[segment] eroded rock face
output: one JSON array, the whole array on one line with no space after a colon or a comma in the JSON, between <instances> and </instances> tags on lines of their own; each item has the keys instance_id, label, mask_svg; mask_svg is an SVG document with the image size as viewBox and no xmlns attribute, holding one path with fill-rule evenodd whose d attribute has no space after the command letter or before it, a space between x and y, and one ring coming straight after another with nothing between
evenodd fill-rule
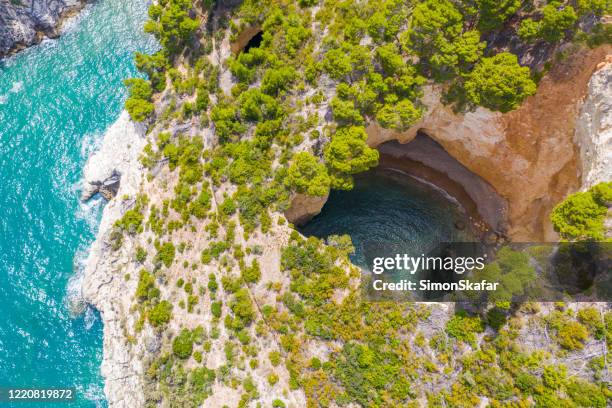
<instances>
[{"instance_id":1,"label":"eroded rock face","mask_svg":"<svg viewBox=\"0 0 612 408\"><path fill-rule=\"evenodd\" d=\"M516 241L556 240L556 235L549 222L548 215L555 204L580 187L580 153L573 141L582 102L587 93L589 80L596 68L612 50L611 46L603 46L593 50L580 50L556 66L540 82L537 94L527 99L519 109L505 114L490 111L483 108L464 114L458 114L440 102L441 92L440 88L433 86L426 87L424 101L428 109L421 121L405 132L400 133L385 129L374 123L367 127L369 145L376 146L391 139L406 143L414 139L418 131L422 131L442 145L444 149L471 171L486 180L508 203L508 236Z\"/></svg>"},{"instance_id":2,"label":"eroded rock face","mask_svg":"<svg viewBox=\"0 0 612 408\"><path fill-rule=\"evenodd\" d=\"M128 113L123 112L117 122L111 126L105 135L101 148L90 157L84 169L81 200L86 201L99 192L105 199L109 200L116 196L120 189L120 185L125 181L129 185L134 184L137 177L133 168L138 165L132 162L138 159L140 152L146 143L144 126L130 122Z\"/></svg>"},{"instance_id":3,"label":"eroded rock face","mask_svg":"<svg viewBox=\"0 0 612 408\"><path fill-rule=\"evenodd\" d=\"M154 347L156 340L154 331L148 326L142 335L143 342L132 345L127 341L125 327L138 317L130 311L133 289L127 286L130 282L123 278L129 266L133 264L134 243L128 240L116 251L111 250L110 237L113 224L133 206L143 178L144 170L138 159L140 153L146 142L144 127L130 121L128 113L124 111L118 120L106 132L100 149L89 158L84 170L84 194L92 188L96 189L103 195L108 194L109 203L105 206L97 238L90 249L85 268L82 286L82 297L100 312L104 323L104 350L101 371L105 379L105 393L109 406L114 407L136 408L144 406L143 376L143 364L142 357L148 348ZM121 174L119 183L118 174Z\"/></svg>"},{"instance_id":4,"label":"eroded rock face","mask_svg":"<svg viewBox=\"0 0 612 408\"><path fill-rule=\"evenodd\" d=\"M580 155L582 167L582 189L587 189L600 182L612 180L612 56L608 56L605 62L601 63L589 82L588 89L588 94L580 111L580 115L577 121L575 137L577 144L580 148Z\"/></svg>"},{"instance_id":5,"label":"eroded rock face","mask_svg":"<svg viewBox=\"0 0 612 408\"><path fill-rule=\"evenodd\" d=\"M284 214L288 221L297 226L303 225L309 221L315 216L320 213L323 206L328 199L328 195L322 196L311 196L303 194L296 194L293 198L290 207L286 210Z\"/></svg>"},{"instance_id":6,"label":"eroded rock face","mask_svg":"<svg viewBox=\"0 0 612 408\"><path fill-rule=\"evenodd\" d=\"M59 35L59 28L63 19L76 12L84 6L86 0L0 0L0 57L7 55L18 50L38 43L45 37L54 38Z\"/></svg>"}]
</instances>

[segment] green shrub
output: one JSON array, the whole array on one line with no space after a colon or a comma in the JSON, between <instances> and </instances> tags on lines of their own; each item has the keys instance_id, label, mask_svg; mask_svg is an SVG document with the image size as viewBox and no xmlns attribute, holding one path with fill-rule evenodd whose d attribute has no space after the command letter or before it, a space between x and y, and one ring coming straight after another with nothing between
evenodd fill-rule
<instances>
[{"instance_id":1,"label":"green shrub","mask_svg":"<svg viewBox=\"0 0 612 408\"><path fill-rule=\"evenodd\" d=\"M476 347L476 334L484 332L484 324L478 316L469 316L466 311L460 310L447 322L446 329L447 334L452 337L470 344L472 347Z\"/></svg>"},{"instance_id":2,"label":"green shrub","mask_svg":"<svg viewBox=\"0 0 612 408\"><path fill-rule=\"evenodd\" d=\"M143 263L146 259L147 255L147 251L142 247L140 245L136 250L136 261L140 263Z\"/></svg>"},{"instance_id":3,"label":"green shrub","mask_svg":"<svg viewBox=\"0 0 612 408\"><path fill-rule=\"evenodd\" d=\"M216 318L220 318L222 314L222 302L220 301L216 301L211 303L211 311L212 315Z\"/></svg>"},{"instance_id":4,"label":"green shrub","mask_svg":"<svg viewBox=\"0 0 612 408\"><path fill-rule=\"evenodd\" d=\"M155 327L158 327L168 323L172 316L172 305L167 301L163 300L155 305L148 313L148 318L151 325Z\"/></svg>"},{"instance_id":5,"label":"green shrub","mask_svg":"<svg viewBox=\"0 0 612 408\"><path fill-rule=\"evenodd\" d=\"M277 367L281 362L281 356L279 352L277 351L271 351L268 356L272 366Z\"/></svg>"},{"instance_id":6,"label":"green shrub","mask_svg":"<svg viewBox=\"0 0 612 408\"><path fill-rule=\"evenodd\" d=\"M557 340L561 346L569 350L575 350L584 348L584 343L588 337L588 333L586 329L583 325L578 322L574 321L570 321L562 324L557 331Z\"/></svg>"},{"instance_id":7,"label":"green shrub","mask_svg":"<svg viewBox=\"0 0 612 408\"><path fill-rule=\"evenodd\" d=\"M606 195L606 190L610 188L611 183L604 183L595 186L585 192L574 193L569 196L562 202L555 206L551 214L550 218L555 230L564 238L570 240L603 240L605 231L604 222L608 209L606 205L601 201Z\"/></svg>"},{"instance_id":8,"label":"green shrub","mask_svg":"<svg viewBox=\"0 0 612 408\"><path fill-rule=\"evenodd\" d=\"M210 275L209 273L209 278L207 288L213 293L215 293L216 292L218 288L218 284L216 279L216 275L212 273Z\"/></svg>"},{"instance_id":9,"label":"green shrub","mask_svg":"<svg viewBox=\"0 0 612 408\"><path fill-rule=\"evenodd\" d=\"M162 244L158 250L156 257L159 260L167 267L169 268L172 264L174 260L175 256L175 251L176 253L175 247L172 242L167 242Z\"/></svg>"},{"instance_id":10,"label":"green shrub","mask_svg":"<svg viewBox=\"0 0 612 408\"><path fill-rule=\"evenodd\" d=\"M139 279L136 291L136 298L141 301L146 300L151 300L159 295L159 290L155 286L155 280L154 276L144 269L139 272Z\"/></svg>"},{"instance_id":11,"label":"green shrub","mask_svg":"<svg viewBox=\"0 0 612 408\"><path fill-rule=\"evenodd\" d=\"M191 331L186 329L182 329L179 335L174 338L172 344L172 348L174 355L181 359L186 359L190 357L193 351L193 340Z\"/></svg>"},{"instance_id":12,"label":"green shrub","mask_svg":"<svg viewBox=\"0 0 612 408\"><path fill-rule=\"evenodd\" d=\"M268 375L268 383L272 386L274 386L277 382L278 384L279 379L278 375L274 373L270 373L272 374Z\"/></svg>"},{"instance_id":13,"label":"green shrub","mask_svg":"<svg viewBox=\"0 0 612 408\"><path fill-rule=\"evenodd\" d=\"M254 258L250 267L246 267L242 269L242 273L241 275L243 280L248 283L255 283L259 281L261 276L261 272L260 267L258 261Z\"/></svg>"},{"instance_id":14,"label":"green shrub","mask_svg":"<svg viewBox=\"0 0 612 408\"><path fill-rule=\"evenodd\" d=\"M548 366L544 367L543 376L543 382L546 387L556 390L561 388L564 384L566 380L567 374L567 368L563 365L559 365L557 366Z\"/></svg>"},{"instance_id":15,"label":"green shrub","mask_svg":"<svg viewBox=\"0 0 612 408\"><path fill-rule=\"evenodd\" d=\"M289 168L286 180L286 184L291 188L299 193L306 194L312 196L323 196L328 195L331 182L326 168L324 164L318 162L317 158L308 152L301 152L296 154L293 158L292 164Z\"/></svg>"},{"instance_id":16,"label":"green shrub","mask_svg":"<svg viewBox=\"0 0 612 408\"><path fill-rule=\"evenodd\" d=\"M364 127L351 127L347 128L342 128L338 130L326 148L324 154L325 159L330 169L331 181L331 187L338 189L351 189L353 185L353 181L351 175L365 171L377 165L379 156L378 151L367 146L366 142L367 136Z\"/></svg>"},{"instance_id":17,"label":"green shrub","mask_svg":"<svg viewBox=\"0 0 612 408\"><path fill-rule=\"evenodd\" d=\"M234 300L231 304L230 307L236 318L236 320L239 320L238 327L243 327L249 325L255 317L255 312L248 292L244 287L235 292Z\"/></svg>"},{"instance_id":18,"label":"green shrub","mask_svg":"<svg viewBox=\"0 0 612 408\"><path fill-rule=\"evenodd\" d=\"M536 94L536 85L530 77L529 68L519 66L517 57L513 54L504 52L489 58L483 58L467 76L464 86L467 98L472 103L496 111L507 112L517 108L527 96Z\"/></svg>"},{"instance_id":19,"label":"green shrub","mask_svg":"<svg viewBox=\"0 0 612 408\"><path fill-rule=\"evenodd\" d=\"M585 307L587 308L580 309L577 314L577 317L580 322L586 326L589 332L593 334L595 338L599 339L603 338L605 329L602 317L600 313L596 308L592 307Z\"/></svg>"},{"instance_id":20,"label":"green shrub","mask_svg":"<svg viewBox=\"0 0 612 408\"><path fill-rule=\"evenodd\" d=\"M125 103L125 106L132 119L136 122L141 122L148 118L154 110L154 106L151 102L152 91L150 82L140 78L131 78L124 81L124 83L128 88L129 95Z\"/></svg>"}]
</instances>

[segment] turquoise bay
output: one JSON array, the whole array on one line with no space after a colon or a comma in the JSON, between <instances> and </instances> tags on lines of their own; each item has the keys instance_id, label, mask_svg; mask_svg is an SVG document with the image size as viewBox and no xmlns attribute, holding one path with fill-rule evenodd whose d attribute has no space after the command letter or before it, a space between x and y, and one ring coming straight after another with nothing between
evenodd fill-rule
<instances>
[{"instance_id":1,"label":"turquoise bay","mask_svg":"<svg viewBox=\"0 0 612 408\"><path fill-rule=\"evenodd\" d=\"M100 365L102 354L102 325L96 312L90 309L74 318L68 305L70 282L94 237L101 207L100 201L84 206L79 203L78 184L85 160L105 131L119 116L125 96L122 80L136 74L133 59L133 51L152 51L155 47L154 40L142 33L147 7L146 1L102 0L89 5L80 16L69 22L62 38L44 42L0 63L0 198L0 347L0 386L73 386L77 388L78 402L70 407L88 407L105 406ZM22 403L14 406L28 407Z\"/></svg>"}]
</instances>

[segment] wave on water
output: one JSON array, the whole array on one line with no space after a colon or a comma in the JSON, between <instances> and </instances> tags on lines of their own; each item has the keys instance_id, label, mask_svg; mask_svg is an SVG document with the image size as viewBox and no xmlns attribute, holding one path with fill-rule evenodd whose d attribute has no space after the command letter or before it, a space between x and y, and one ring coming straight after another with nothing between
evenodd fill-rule
<instances>
[{"instance_id":1,"label":"wave on water","mask_svg":"<svg viewBox=\"0 0 612 408\"><path fill-rule=\"evenodd\" d=\"M24 85L23 81L15 81L12 85L7 94L0 95L0 105L3 105L7 103L10 96L10 94L15 94L20 93L23 89Z\"/></svg>"},{"instance_id":2,"label":"wave on water","mask_svg":"<svg viewBox=\"0 0 612 408\"><path fill-rule=\"evenodd\" d=\"M91 133L84 136L81 146L80 152L81 158L86 160L90 158L95 152L99 150L102 145L104 135L99 133Z\"/></svg>"},{"instance_id":3,"label":"wave on water","mask_svg":"<svg viewBox=\"0 0 612 408\"><path fill-rule=\"evenodd\" d=\"M419 182L427 186L443 195L447 200L452 202L458 207L461 212L466 213L465 209L463 207L459 201L445 190L437 185L431 182L399 169L391 168L386 169L400 174L410 177Z\"/></svg>"},{"instance_id":4,"label":"wave on water","mask_svg":"<svg viewBox=\"0 0 612 408\"><path fill-rule=\"evenodd\" d=\"M101 408L105 407L105 398L103 388L95 384L91 384L85 388L81 386L77 387L77 393L83 396L94 404L96 408Z\"/></svg>"},{"instance_id":5,"label":"wave on water","mask_svg":"<svg viewBox=\"0 0 612 408\"><path fill-rule=\"evenodd\" d=\"M23 81L17 81L13 83L12 87L9 92L12 93L18 93L22 91L23 89Z\"/></svg>"},{"instance_id":6,"label":"wave on water","mask_svg":"<svg viewBox=\"0 0 612 408\"><path fill-rule=\"evenodd\" d=\"M70 312L71 316L75 317L80 315L87 311L89 307L82 295L81 289L84 277L84 271L87 260L88 253L87 252L87 248L83 248L76 252L73 264L73 273L68 280L66 290L66 294L64 299L64 303ZM89 324L88 330L91 326Z\"/></svg>"}]
</instances>

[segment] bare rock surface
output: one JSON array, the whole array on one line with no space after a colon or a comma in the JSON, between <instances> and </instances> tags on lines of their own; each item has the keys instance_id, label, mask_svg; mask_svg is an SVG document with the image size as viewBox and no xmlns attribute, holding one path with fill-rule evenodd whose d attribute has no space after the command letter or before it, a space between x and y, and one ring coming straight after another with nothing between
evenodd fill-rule
<instances>
[{"instance_id":1,"label":"bare rock surface","mask_svg":"<svg viewBox=\"0 0 612 408\"><path fill-rule=\"evenodd\" d=\"M39 43L44 37L55 38L59 36L61 25L64 19L74 14L84 6L86 0L0 0L0 57L7 55L24 48Z\"/></svg>"},{"instance_id":2,"label":"bare rock surface","mask_svg":"<svg viewBox=\"0 0 612 408\"><path fill-rule=\"evenodd\" d=\"M84 170L84 184L99 190L101 194L105 194L105 189L116 189L117 198L107 197L111 199L104 209L97 239L91 246L85 267L82 291L83 298L96 307L100 312L104 324L103 357L101 372L105 379L105 393L109 406L132 408L141 406L145 403L142 383L143 365L142 358L147 347L155 344L155 335L152 330L147 330L143 333L144 341L137 344L132 348L126 339L125 326L130 319L134 319L134 314L129 312L132 291L127 291L124 277L125 271L130 263L134 249L131 242L127 241L119 251L112 251L109 236L113 225L134 203L133 198L139 190L144 172L138 159L140 153L145 143L144 129L130 121L127 113L123 112L117 121L106 132L100 149L89 158ZM117 174L121 174L121 181L117 186L115 182Z\"/></svg>"},{"instance_id":3,"label":"bare rock surface","mask_svg":"<svg viewBox=\"0 0 612 408\"><path fill-rule=\"evenodd\" d=\"M580 153L582 168L582 176L583 190L603 181L609 181L612 177L612 56L608 56L605 62L601 63L589 82L589 89L578 118L575 135L576 142L580 148Z\"/></svg>"}]
</instances>

